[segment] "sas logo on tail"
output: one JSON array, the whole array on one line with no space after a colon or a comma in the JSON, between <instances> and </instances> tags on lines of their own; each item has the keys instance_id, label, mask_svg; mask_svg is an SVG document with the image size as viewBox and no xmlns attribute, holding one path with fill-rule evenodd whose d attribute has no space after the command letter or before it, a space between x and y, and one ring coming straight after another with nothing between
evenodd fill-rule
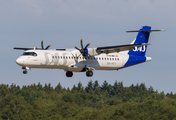
<instances>
[{"instance_id":1,"label":"sas logo on tail","mask_svg":"<svg viewBox=\"0 0 176 120\"><path fill-rule=\"evenodd\" d=\"M140 51L141 52L145 52L146 48L146 46L142 46L140 47L134 47L133 51L136 52Z\"/></svg>"}]
</instances>

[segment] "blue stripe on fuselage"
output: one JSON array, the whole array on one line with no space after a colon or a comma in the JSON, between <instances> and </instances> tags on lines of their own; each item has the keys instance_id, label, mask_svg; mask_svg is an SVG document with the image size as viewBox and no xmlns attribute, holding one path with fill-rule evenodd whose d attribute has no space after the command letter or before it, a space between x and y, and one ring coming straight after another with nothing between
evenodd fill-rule
<instances>
[{"instance_id":1,"label":"blue stripe on fuselage","mask_svg":"<svg viewBox=\"0 0 176 120\"><path fill-rule=\"evenodd\" d=\"M141 63L146 61L146 57L142 56L137 56L129 55L129 59L128 60L124 66L125 67L131 66L137 64Z\"/></svg>"}]
</instances>

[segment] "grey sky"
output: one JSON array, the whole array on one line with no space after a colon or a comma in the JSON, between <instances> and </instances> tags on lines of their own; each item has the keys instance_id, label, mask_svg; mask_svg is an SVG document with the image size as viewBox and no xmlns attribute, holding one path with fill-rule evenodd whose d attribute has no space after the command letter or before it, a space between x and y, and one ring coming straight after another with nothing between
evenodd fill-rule
<instances>
[{"instance_id":1,"label":"grey sky","mask_svg":"<svg viewBox=\"0 0 176 120\"><path fill-rule=\"evenodd\" d=\"M41 82L43 85L50 82L52 86L56 86L60 82L63 87L71 87L81 81L85 87L89 80L98 80L100 85L106 80L109 84L114 84L115 80L119 81L123 81L124 85L128 86L132 84L145 83L147 87L151 86L159 91L170 92L176 93L176 72L175 68L176 66L175 62L176 56L175 56L176 18L175 14L176 10L176 0L107 0L76 0L72 1L68 0L49 0L51 1L43 0L12 0L6 1L0 0L0 52L1 56L0 69L0 82L4 84L10 84L14 83L21 86ZM24 51L13 50L13 47L33 47L35 46L40 47L40 43L41 39L44 39L44 46L51 44L51 48L73 48L74 45L80 47L80 38L83 37L83 42L84 44L91 42L91 47L97 47L111 45L129 44L136 36L136 33L126 33L127 30L135 30L139 29L144 25L148 25L152 26L152 29L165 29L168 31L162 32L156 32L151 34L149 43L153 44L148 47L147 56L153 57L152 61L117 71L95 71L93 78L87 78L84 73L75 73L72 78L66 78L65 71L61 70L41 69L32 69L27 75L23 75L21 67L15 63L16 58L20 56Z\"/></svg>"}]
</instances>

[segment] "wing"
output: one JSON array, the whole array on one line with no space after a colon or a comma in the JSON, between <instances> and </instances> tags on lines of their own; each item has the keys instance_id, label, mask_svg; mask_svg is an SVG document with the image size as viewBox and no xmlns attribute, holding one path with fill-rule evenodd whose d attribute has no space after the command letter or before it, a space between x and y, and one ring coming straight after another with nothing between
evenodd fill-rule
<instances>
[{"instance_id":1,"label":"wing","mask_svg":"<svg viewBox=\"0 0 176 120\"><path fill-rule=\"evenodd\" d=\"M34 48L24 48L15 47L12 49L21 50L26 50L24 51L29 50L34 50ZM56 49L54 50L61 51L65 51L67 49ZM37 50L42 50L42 48L35 48Z\"/></svg>"},{"instance_id":2,"label":"wing","mask_svg":"<svg viewBox=\"0 0 176 120\"><path fill-rule=\"evenodd\" d=\"M132 47L138 47L136 46L142 47L140 46L151 45L148 43L143 43L139 44L134 44L124 45L114 46L102 47L98 47L96 50L96 52L100 54L100 53L104 53L109 54L107 53L119 52L129 50L133 50L134 48Z\"/></svg>"},{"instance_id":3,"label":"wing","mask_svg":"<svg viewBox=\"0 0 176 120\"><path fill-rule=\"evenodd\" d=\"M33 50L35 48L23 48L15 47L12 49L21 50L26 50L24 51L29 50Z\"/></svg>"}]
</instances>

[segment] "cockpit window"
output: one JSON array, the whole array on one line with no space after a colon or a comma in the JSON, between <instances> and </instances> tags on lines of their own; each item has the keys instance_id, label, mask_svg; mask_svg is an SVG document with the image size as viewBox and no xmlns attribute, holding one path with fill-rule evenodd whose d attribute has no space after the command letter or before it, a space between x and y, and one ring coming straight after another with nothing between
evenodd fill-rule
<instances>
[{"instance_id":1,"label":"cockpit window","mask_svg":"<svg viewBox=\"0 0 176 120\"><path fill-rule=\"evenodd\" d=\"M26 56L36 56L38 55L34 52L25 52L21 55Z\"/></svg>"}]
</instances>

